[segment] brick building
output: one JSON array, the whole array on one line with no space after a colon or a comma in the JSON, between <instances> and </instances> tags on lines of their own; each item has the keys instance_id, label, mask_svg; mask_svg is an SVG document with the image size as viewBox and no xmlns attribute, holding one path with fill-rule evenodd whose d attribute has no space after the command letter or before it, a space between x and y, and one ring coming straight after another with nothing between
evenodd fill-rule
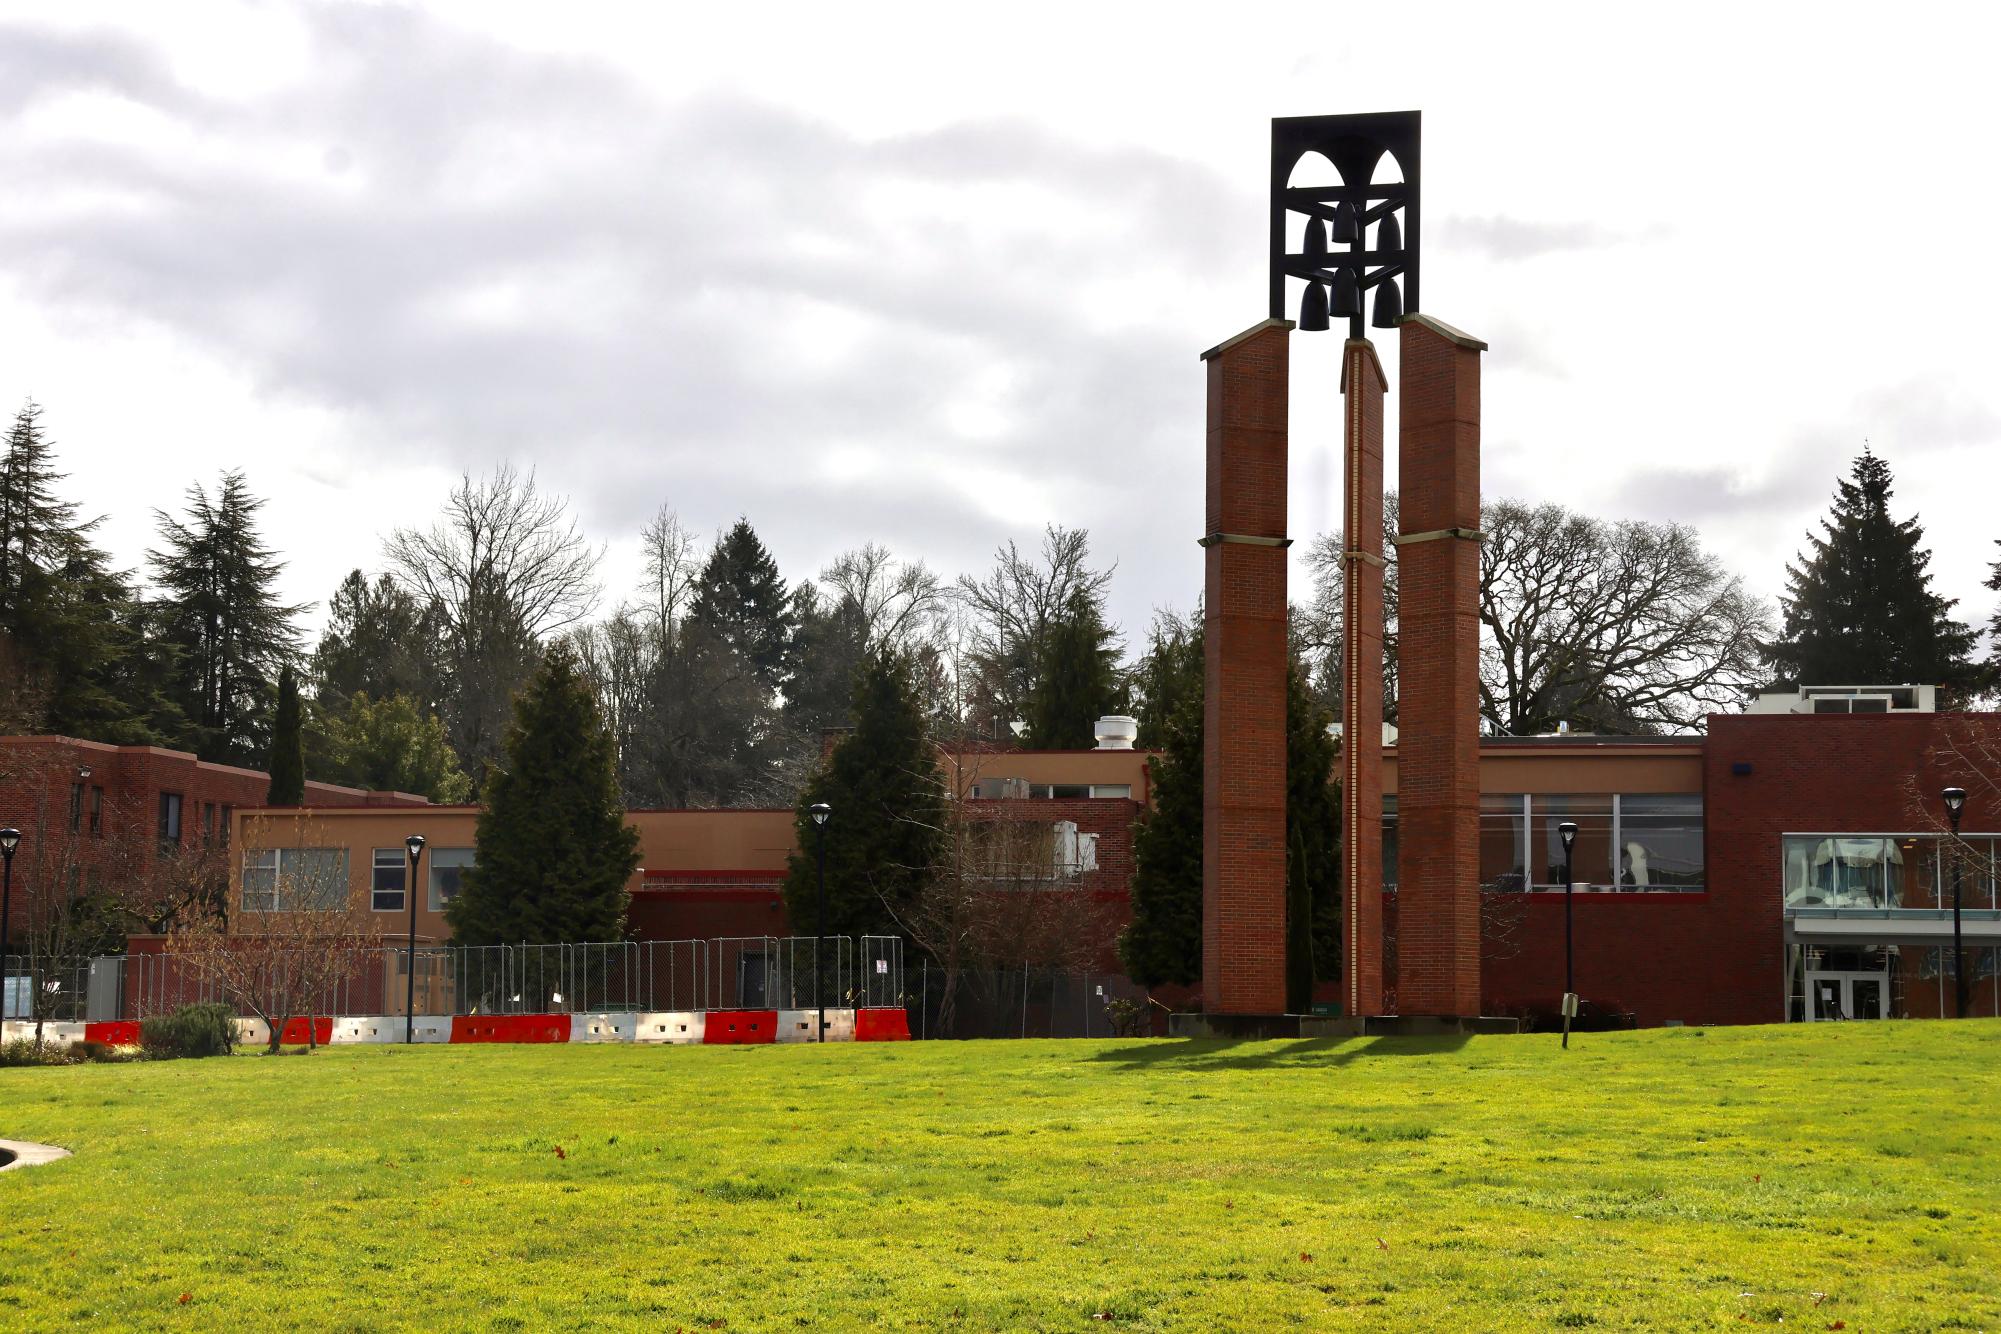
<instances>
[{"instance_id":1,"label":"brick building","mask_svg":"<svg viewBox=\"0 0 2001 1334\"><path fill-rule=\"evenodd\" d=\"M1962 930L1968 953L1969 1013L2001 1014L2001 914L1995 879L2001 853L2001 769L1981 778L1967 767L1983 747L2001 762L2001 715L1921 712L1913 706L1868 715L1817 705L1711 717L1707 736L1482 738L1478 758L1481 1009L1490 1015L1551 1013L1562 990L1562 821L1580 826L1573 855L1576 987L1586 1000L1649 1026L1952 1014L1948 862L1942 859L1937 791L1953 782L1972 790L1962 829L1984 861L1961 866ZM1133 831L1150 798L1147 752L1129 749L1041 752L984 747L945 756L968 818L1034 831L1039 881L1094 905L1095 969L1114 970L1112 944L1128 917ZM795 834L790 810L632 811L643 849L630 916L635 936L649 940L785 937L812 927L788 920L781 890ZM443 907L473 855L475 807L388 810L353 806L304 812L238 809L235 836L263 872L289 841L340 849L351 896L381 914L385 936L405 930L403 838L418 832L427 837L419 938L444 940ZM1385 988L1395 998L1400 888L1397 745L1384 748Z\"/></svg>"}]
</instances>

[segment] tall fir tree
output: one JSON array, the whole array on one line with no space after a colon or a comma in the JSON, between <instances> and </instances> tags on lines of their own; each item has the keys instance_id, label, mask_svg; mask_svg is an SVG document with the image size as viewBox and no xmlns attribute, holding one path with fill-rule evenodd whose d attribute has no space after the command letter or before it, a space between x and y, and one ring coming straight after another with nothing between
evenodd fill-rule
<instances>
[{"instance_id":1,"label":"tall fir tree","mask_svg":"<svg viewBox=\"0 0 2001 1334\"><path fill-rule=\"evenodd\" d=\"M754 667L767 690L776 691L785 683L796 628L791 601L774 559L746 519L741 517L718 541L699 578L693 606L693 617Z\"/></svg>"},{"instance_id":2,"label":"tall fir tree","mask_svg":"<svg viewBox=\"0 0 2001 1334\"><path fill-rule=\"evenodd\" d=\"M328 622L312 658L314 694L322 708L339 709L357 693L379 700L402 694L432 712L440 708L443 670L437 654L448 633L438 609L426 607L386 574L371 581L358 569L345 577L328 602Z\"/></svg>"},{"instance_id":3,"label":"tall fir tree","mask_svg":"<svg viewBox=\"0 0 2001 1334\"><path fill-rule=\"evenodd\" d=\"M1810 549L1788 568L1781 633L1764 651L1777 686L1917 683L1944 686L1956 698L1980 687L1983 675L1971 656L1979 636L1950 615L1954 602L1934 593L1923 530L1915 517L1899 521L1891 516L1892 474L1886 461L1866 450L1841 482L1820 534L1809 534Z\"/></svg>"},{"instance_id":4,"label":"tall fir tree","mask_svg":"<svg viewBox=\"0 0 2001 1334\"><path fill-rule=\"evenodd\" d=\"M1143 986L1194 985L1202 978L1202 952L1204 729L1204 691L1201 671L1202 639L1198 631L1156 647L1155 653L1167 655L1146 704L1152 717L1165 720L1143 726L1141 740L1159 752L1148 760L1153 803L1134 828L1130 923L1119 936L1118 953L1128 975Z\"/></svg>"},{"instance_id":5,"label":"tall fir tree","mask_svg":"<svg viewBox=\"0 0 2001 1334\"><path fill-rule=\"evenodd\" d=\"M1120 691L1117 664L1117 648L1093 594L1081 589L1072 594L1061 615L1048 629L1029 702L1029 744L1036 749L1088 749L1094 744L1096 720L1118 708Z\"/></svg>"},{"instance_id":6,"label":"tall fir tree","mask_svg":"<svg viewBox=\"0 0 2001 1334\"><path fill-rule=\"evenodd\" d=\"M279 678L268 769L270 779L267 804L273 806L298 806L304 803L305 771L302 709L296 672L289 663L282 667Z\"/></svg>"},{"instance_id":7,"label":"tall fir tree","mask_svg":"<svg viewBox=\"0 0 2001 1334\"><path fill-rule=\"evenodd\" d=\"M477 825L475 862L445 912L456 944L609 942L624 937L630 878L640 862L638 832L627 823L617 777L615 748L590 686L568 644L559 643L547 651L538 670L516 702L502 763L491 773Z\"/></svg>"},{"instance_id":8,"label":"tall fir tree","mask_svg":"<svg viewBox=\"0 0 2001 1334\"><path fill-rule=\"evenodd\" d=\"M890 652L876 652L866 660L855 685L854 727L803 788L795 819L795 851L790 855L784 893L788 916L796 932L810 930L817 919L819 830L810 819L809 807L823 801L833 808L825 833L826 855L827 932L831 935L901 934L896 919L912 905L941 855L945 797L939 764L925 730L920 696L911 661Z\"/></svg>"},{"instance_id":9,"label":"tall fir tree","mask_svg":"<svg viewBox=\"0 0 2001 1334\"><path fill-rule=\"evenodd\" d=\"M283 604L275 588L284 566L260 537L257 520L264 501L252 495L241 472L224 472L213 497L198 483L190 487L185 518L155 511L162 547L147 553L163 614L164 635L177 653L176 702L188 719L194 750L205 760L251 765L261 760L269 743L270 703L278 669L295 654L295 619L307 607Z\"/></svg>"},{"instance_id":10,"label":"tall fir tree","mask_svg":"<svg viewBox=\"0 0 2001 1334\"><path fill-rule=\"evenodd\" d=\"M81 520L79 506L58 496L53 446L41 424L42 407L30 400L17 414L0 455L0 646L9 678L4 693L16 703L12 725L131 745L156 740L152 709L120 688L125 666L137 649L129 579L113 570L92 536L101 519Z\"/></svg>"}]
</instances>

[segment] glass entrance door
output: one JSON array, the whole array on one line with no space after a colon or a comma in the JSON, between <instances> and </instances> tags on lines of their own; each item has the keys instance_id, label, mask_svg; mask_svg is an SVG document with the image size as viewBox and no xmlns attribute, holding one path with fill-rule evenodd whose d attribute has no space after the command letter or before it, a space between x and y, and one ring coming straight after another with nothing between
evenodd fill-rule
<instances>
[{"instance_id":1,"label":"glass entrance door","mask_svg":"<svg viewBox=\"0 0 2001 1334\"><path fill-rule=\"evenodd\" d=\"M1880 1019L1888 1017L1889 981L1886 971L1813 970L1806 974L1806 1018L1810 1021Z\"/></svg>"}]
</instances>

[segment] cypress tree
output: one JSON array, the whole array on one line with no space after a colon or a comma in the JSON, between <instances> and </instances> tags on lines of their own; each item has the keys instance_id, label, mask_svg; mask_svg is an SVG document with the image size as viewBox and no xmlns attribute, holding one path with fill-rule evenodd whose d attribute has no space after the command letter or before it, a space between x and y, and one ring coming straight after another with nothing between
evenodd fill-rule
<instances>
[{"instance_id":1,"label":"cypress tree","mask_svg":"<svg viewBox=\"0 0 2001 1334\"><path fill-rule=\"evenodd\" d=\"M303 804L305 780L301 707L295 670L287 663L280 672L269 762L270 781L267 804L273 806L297 806Z\"/></svg>"},{"instance_id":2,"label":"cypress tree","mask_svg":"<svg viewBox=\"0 0 2001 1334\"><path fill-rule=\"evenodd\" d=\"M225 472L213 498L199 483L190 487L185 520L155 511L163 547L147 553L160 594L163 634L176 655L175 702L189 721L195 750L202 759L250 765L261 759L268 748L269 710L277 671L295 652L294 618L307 608L280 603L274 587L284 566L258 534L257 515L264 502L251 494L241 472Z\"/></svg>"},{"instance_id":3,"label":"cypress tree","mask_svg":"<svg viewBox=\"0 0 2001 1334\"><path fill-rule=\"evenodd\" d=\"M1820 534L1809 534L1810 549L1787 569L1787 590L1780 600L1784 623L1779 637L1764 648L1777 685L1926 683L1961 693L1978 687L1982 676L1972 659L1977 633L1949 616L1954 602L1932 592L1928 550L1922 548L1923 530L1915 518L1898 521L1891 516L1892 476L1888 463L1866 450L1841 482Z\"/></svg>"},{"instance_id":4,"label":"cypress tree","mask_svg":"<svg viewBox=\"0 0 2001 1334\"><path fill-rule=\"evenodd\" d=\"M476 831L476 865L465 874L462 891L447 904L446 915L457 944L562 943L617 940L624 935L630 879L640 864L638 832L627 823L617 779L615 746L573 650L564 642L552 647L515 703L501 764L490 774Z\"/></svg>"},{"instance_id":5,"label":"cypress tree","mask_svg":"<svg viewBox=\"0 0 2001 1334\"><path fill-rule=\"evenodd\" d=\"M783 683L790 657L795 627L791 602L774 559L746 519L740 518L718 541L699 578L693 608L693 617L706 626L727 646L751 663L768 690L777 690Z\"/></svg>"},{"instance_id":6,"label":"cypress tree","mask_svg":"<svg viewBox=\"0 0 2001 1334\"><path fill-rule=\"evenodd\" d=\"M821 835L808 814L811 805L824 801L833 808L826 830L827 933L831 935L899 934L896 917L913 903L941 854L945 795L937 758L926 736L921 703L912 663L889 651L879 651L866 658L855 685L854 727L801 792L795 819L796 850L789 859L784 899L794 932L813 931L818 888L817 840Z\"/></svg>"},{"instance_id":7,"label":"cypress tree","mask_svg":"<svg viewBox=\"0 0 2001 1334\"><path fill-rule=\"evenodd\" d=\"M1094 745L1096 719L1114 710L1118 701L1116 651L1095 599L1084 590L1072 594L1061 617L1049 628L1029 702L1029 744L1036 749L1087 749Z\"/></svg>"}]
</instances>

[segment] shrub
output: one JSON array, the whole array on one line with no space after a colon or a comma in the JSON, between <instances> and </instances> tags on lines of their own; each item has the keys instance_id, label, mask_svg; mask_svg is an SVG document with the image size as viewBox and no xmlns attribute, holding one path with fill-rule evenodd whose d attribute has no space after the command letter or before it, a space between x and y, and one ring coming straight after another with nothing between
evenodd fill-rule
<instances>
[{"instance_id":1,"label":"shrub","mask_svg":"<svg viewBox=\"0 0 2001 1334\"><path fill-rule=\"evenodd\" d=\"M148 1017L141 1024L141 1046L148 1056L156 1058L199 1057L231 1054L238 1037L236 1016L230 1006L219 1003L188 1004L167 1015Z\"/></svg>"},{"instance_id":2,"label":"shrub","mask_svg":"<svg viewBox=\"0 0 2001 1334\"><path fill-rule=\"evenodd\" d=\"M37 1044L32 1038L22 1037L9 1040L0 1045L0 1068L65 1065L73 1062L66 1044L45 1041Z\"/></svg>"}]
</instances>

